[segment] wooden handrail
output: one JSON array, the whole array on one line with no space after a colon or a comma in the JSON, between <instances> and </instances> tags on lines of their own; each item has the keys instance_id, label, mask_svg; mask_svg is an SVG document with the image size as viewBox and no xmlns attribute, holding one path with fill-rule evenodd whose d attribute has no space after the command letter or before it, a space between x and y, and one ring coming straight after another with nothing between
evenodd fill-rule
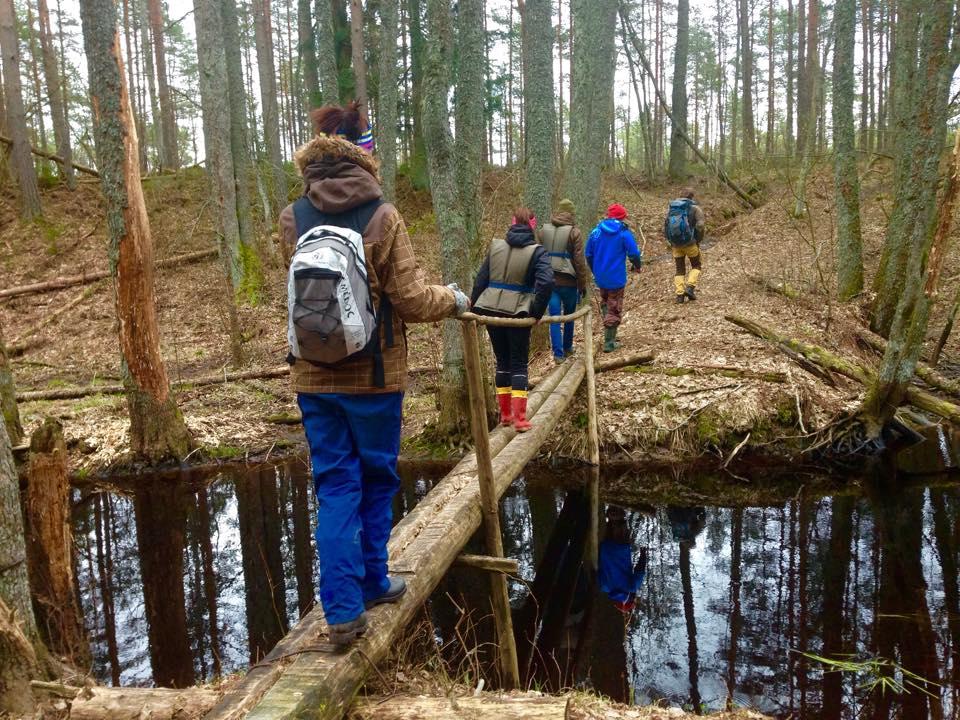
<instances>
[{"instance_id":1,"label":"wooden handrail","mask_svg":"<svg viewBox=\"0 0 960 720\"><path fill-rule=\"evenodd\" d=\"M505 327L530 327L539 323L535 318L516 318L481 315L471 312L466 312L457 319L464 321L472 321L480 324ZM592 311L591 305L587 304L570 314L557 316L544 315L539 322L546 324L563 323L570 322L581 318Z\"/></svg>"}]
</instances>

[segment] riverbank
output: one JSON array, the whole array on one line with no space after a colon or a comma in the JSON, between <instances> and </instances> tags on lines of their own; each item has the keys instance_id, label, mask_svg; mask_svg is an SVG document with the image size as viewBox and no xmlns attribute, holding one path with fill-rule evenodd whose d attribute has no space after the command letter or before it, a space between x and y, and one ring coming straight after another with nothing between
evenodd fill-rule
<instances>
[{"instance_id":1,"label":"riverbank","mask_svg":"<svg viewBox=\"0 0 960 720\"><path fill-rule=\"evenodd\" d=\"M858 405L863 388L840 377L832 386L805 371L772 345L747 334L723 318L733 313L869 362L870 354L855 345L868 295L841 306L832 301L833 273L831 178L826 167L811 182L809 219L790 218L794 198L787 178L773 170L755 183L766 204L748 214L730 193L707 178L693 182L708 218L703 277L697 302L675 305L672 287L673 262L658 235L663 209L677 187L643 185L639 178L618 174L605 177L602 200L625 203L646 255L645 269L629 281L620 338L624 347L601 360L645 350L655 352L655 362L597 376L602 459L660 466L711 455L723 464L735 454L792 457L809 445L816 432ZM159 270L157 295L162 349L182 412L200 447L189 462L234 461L303 450L292 392L283 376L195 386L192 380L230 372L222 289L217 261L213 258ZM117 384L120 371L109 280L89 285L9 299L0 304L0 318L6 343L14 349L13 369L19 392ZM10 203L0 203L0 264L11 287L106 268L105 235L97 185L84 185L75 193L54 189L46 192L47 221L24 226L14 219ZM23 401L19 408L28 433L50 414L63 420L73 472L92 475L125 463L128 451L126 406L121 395L92 393L80 398ZM159 260L214 247L215 230L202 176L187 170L179 176L155 178L144 186ZM405 403L404 454L413 458L456 456L464 447L425 431L436 418L435 390L440 362L440 324L411 326L409 334L412 384ZM284 271L275 257L264 268L265 279L257 304L240 309L247 369L282 367L285 350ZM877 162L865 173L862 208L868 283L878 256L891 200L887 170ZM424 269L432 281L439 281L439 251L429 196L405 188L399 201ZM497 171L486 176L484 190L484 236L500 232L513 200L521 194L518 175ZM578 399L544 450L551 457L583 457L585 405ZM533 353L530 376L542 375L553 365L548 348ZM941 288L942 297L953 297L959 277L948 277ZM938 332L944 308L936 307L930 332ZM947 345L947 360L957 348L953 341Z\"/></svg>"}]
</instances>

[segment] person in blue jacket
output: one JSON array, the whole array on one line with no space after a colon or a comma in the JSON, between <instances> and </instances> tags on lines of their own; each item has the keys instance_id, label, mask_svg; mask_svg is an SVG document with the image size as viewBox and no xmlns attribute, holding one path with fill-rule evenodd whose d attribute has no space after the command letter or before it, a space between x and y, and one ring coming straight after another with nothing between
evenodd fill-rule
<instances>
[{"instance_id":1,"label":"person in blue jacket","mask_svg":"<svg viewBox=\"0 0 960 720\"><path fill-rule=\"evenodd\" d=\"M639 272L642 266L642 256L633 234L626 224L627 211L621 204L612 204L608 208L606 217L591 231L585 250L585 258L593 274L600 296L604 328L603 352L612 352L621 346L616 339L618 328L621 321L626 280L626 260L630 261L634 272Z\"/></svg>"},{"instance_id":2,"label":"person in blue jacket","mask_svg":"<svg viewBox=\"0 0 960 720\"><path fill-rule=\"evenodd\" d=\"M606 512L606 530L605 539L600 543L598 563L600 589L609 597L621 612L630 613L634 606L636 596L640 589L645 578L647 563L647 548L641 548L637 562L633 562L632 549L625 511L620 507L609 506Z\"/></svg>"}]
</instances>

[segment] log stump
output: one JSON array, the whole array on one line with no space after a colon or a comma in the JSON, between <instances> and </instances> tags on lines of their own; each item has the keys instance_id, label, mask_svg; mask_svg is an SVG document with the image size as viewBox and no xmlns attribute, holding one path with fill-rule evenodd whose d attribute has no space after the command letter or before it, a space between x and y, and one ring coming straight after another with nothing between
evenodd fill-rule
<instances>
[{"instance_id":1,"label":"log stump","mask_svg":"<svg viewBox=\"0 0 960 720\"><path fill-rule=\"evenodd\" d=\"M67 454L61 422L53 418L48 418L31 436L28 469L28 487L23 499L29 575L37 624L48 647L56 654L67 657L77 667L86 668L90 666L91 656L73 583L73 554L70 518L70 489L67 471Z\"/></svg>"}]
</instances>

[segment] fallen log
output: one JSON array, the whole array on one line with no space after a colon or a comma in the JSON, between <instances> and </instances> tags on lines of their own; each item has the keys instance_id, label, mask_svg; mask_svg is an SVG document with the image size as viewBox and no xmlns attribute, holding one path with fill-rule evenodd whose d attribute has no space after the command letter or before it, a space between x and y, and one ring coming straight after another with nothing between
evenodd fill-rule
<instances>
[{"instance_id":1,"label":"fallen log","mask_svg":"<svg viewBox=\"0 0 960 720\"><path fill-rule=\"evenodd\" d=\"M799 289L783 281L773 282L766 278L748 273L747 276L753 283L768 291L776 293L793 300L800 298L802 294Z\"/></svg>"},{"instance_id":2,"label":"fallen log","mask_svg":"<svg viewBox=\"0 0 960 720\"><path fill-rule=\"evenodd\" d=\"M876 377L875 371L819 346L783 336L754 322L738 316L726 315L726 320L779 347L786 347L822 367L836 372L868 386L872 384ZM907 387L904 398L907 403L960 426L960 405L955 404L915 387Z\"/></svg>"},{"instance_id":3,"label":"fallen log","mask_svg":"<svg viewBox=\"0 0 960 720\"><path fill-rule=\"evenodd\" d=\"M519 564L516 559L500 557L493 557L484 555L464 554L460 554L454 562L455 566L468 567L482 570L490 572L496 572L515 575L519 574Z\"/></svg>"},{"instance_id":4,"label":"fallen log","mask_svg":"<svg viewBox=\"0 0 960 720\"><path fill-rule=\"evenodd\" d=\"M45 316L33 326L22 333L13 341L12 345L17 348L21 347L25 347L30 337L34 335L41 329L50 324L59 317L73 309L94 294L101 285L103 280L94 283L84 289L79 295L69 302L61 306L51 313Z\"/></svg>"},{"instance_id":5,"label":"fallen log","mask_svg":"<svg viewBox=\"0 0 960 720\"><path fill-rule=\"evenodd\" d=\"M655 358L655 352L651 350L646 350L623 357L593 364L595 373L601 373L614 371L629 367L651 363Z\"/></svg>"},{"instance_id":6,"label":"fallen log","mask_svg":"<svg viewBox=\"0 0 960 720\"><path fill-rule=\"evenodd\" d=\"M566 696L530 695L519 695L483 693L477 696L446 697L410 696L394 696L387 698L368 698L359 701L353 710L353 716L359 720L461 720L466 717L475 720L500 720L504 718L515 718L519 720L559 720L566 717L580 717L567 713L573 699Z\"/></svg>"},{"instance_id":7,"label":"fallen log","mask_svg":"<svg viewBox=\"0 0 960 720\"><path fill-rule=\"evenodd\" d=\"M181 390L197 387L256 379L266 379L283 377L290 374L289 365L275 368L252 370L239 372L208 375L196 378L176 381L171 384L174 389ZM108 385L95 385L78 388L58 388L49 390L25 391L17 394L17 402L26 402L39 400L55 400L76 399L97 394L123 394L126 390L122 384L112 384Z\"/></svg>"},{"instance_id":8,"label":"fallen log","mask_svg":"<svg viewBox=\"0 0 960 720\"><path fill-rule=\"evenodd\" d=\"M218 703L205 720L239 720L277 681L283 672L288 659L302 652L309 652L324 625L322 609L316 609L309 613L292 629L256 667L250 669L241 682ZM471 451L454 468L417 506L425 509L421 512L413 511L397 523L391 534L391 558L403 551L429 528L433 519L458 498L468 484L476 484L476 455ZM528 396L528 417L535 418L544 402L565 376L572 364L568 363L555 370ZM511 427L499 427L490 434L490 455L496 457L517 434Z\"/></svg>"},{"instance_id":9,"label":"fallen log","mask_svg":"<svg viewBox=\"0 0 960 720\"><path fill-rule=\"evenodd\" d=\"M31 338L19 343L12 344L7 347L7 351L8 357L12 359L21 357L30 351L47 343L49 339L42 337L31 337Z\"/></svg>"},{"instance_id":10,"label":"fallen log","mask_svg":"<svg viewBox=\"0 0 960 720\"><path fill-rule=\"evenodd\" d=\"M55 291L73 286L87 284L110 277L111 273L108 269L79 275L62 277L42 282L8 288L0 290L0 299L6 299L23 295L36 294ZM168 268L217 256L219 251L215 248L180 255L155 262L155 268Z\"/></svg>"},{"instance_id":11,"label":"fallen log","mask_svg":"<svg viewBox=\"0 0 960 720\"><path fill-rule=\"evenodd\" d=\"M170 689L164 688L119 688L96 687L79 689L71 703L68 718L72 720L141 720L146 717L152 720L198 720L218 701L220 693L211 689L201 688Z\"/></svg>"},{"instance_id":12,"label":"fallen log","mask_svg":"<svg viewBox=\"0 0 960 720\"><path fill-rule=\"evenodd\" d=\"M630 369L633 373L663 375L671 377L692 376L717 376L740 379L753 379L775 383L785 383L788 379L786 373L775 371L756 371L742 368L719 366L641 366Z\"/></svg>"},{"instance_id":13,"label":"fallen log","mask_svg":"<svg viewBox=\"0 0 960 720\"><path fill-rule=\"evenodd\" d=\"M60 156L31 146L30 150L32 154L51 160L62 166L66 161ZM99 178L100 174L97 170L71 161L72 167L79 172ZM0 135L0 143L12 146L12 141L10 138Z\"/></svg>"},{"instance_id":14,"label":"fallen log","mask_svg":"<svg viewBox=\"0 0 960 720\"><path fill-rule=\"evenodd\" d=\"M925 362L918 361L915 368L915 375L929 386L960 399L960 382L947 378ZM858 339L869 348L882 356L886 350L886 340L866 329L858 329Z\"/></svg>"}]
</instances>

